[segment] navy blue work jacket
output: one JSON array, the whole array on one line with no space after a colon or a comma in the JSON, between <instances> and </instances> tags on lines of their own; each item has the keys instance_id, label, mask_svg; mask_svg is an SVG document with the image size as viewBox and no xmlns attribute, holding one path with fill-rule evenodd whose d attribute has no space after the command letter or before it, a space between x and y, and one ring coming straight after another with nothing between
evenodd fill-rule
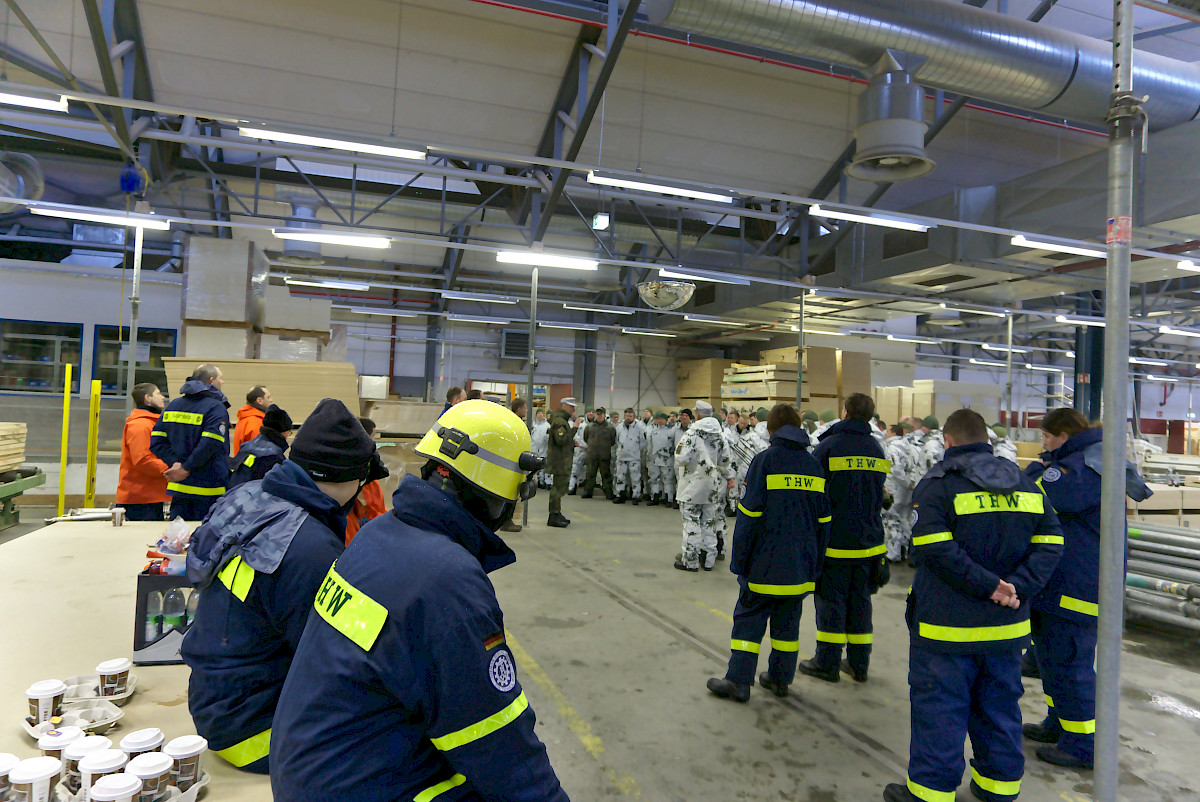
<instances>
[{"instance_id":1,"label":"navy blue work jacket","mask_svg":"<svg viewBox=\"0 0 1200 802\"><path fill-rule=\"evenodd\" d=\"M250 481L263 479L272 468L284 462L287 442L282 435L266 430L260 430L259 435L244 443L232 461L228 488L230 489Z\"/></svg>"},{"instance_id":2,"label":"navy blue work jacket","mask_svg":"<svg viewBox=\"0 0 1200 802\"><path fill-rule=\"evenodd\" d=\"M826 557L830 559L861 560L876 558L885 553L883 528L881 516L885 481L891 470L891 465L867 423L853 420L843 420L834 425L821 437L814 454L826 477L826 490L832 509L832 534Z\"/></svg>"},{"instance_id":3,"label":"navy blue work jacket","mask_svg":"<svg viewBox=\"0 0 1200 802\"><path fill-rule=\"evenodd\" d=\"M225 492L229 475L227 436L229 432L228 402L220 389L196 380L190 379L182 385L179 396L170 402L152 430L150 451L170 467L177 462L190 474L183 482L167 484L167 494L180 497L218 496Z\"/></svg>"}]
</instances>

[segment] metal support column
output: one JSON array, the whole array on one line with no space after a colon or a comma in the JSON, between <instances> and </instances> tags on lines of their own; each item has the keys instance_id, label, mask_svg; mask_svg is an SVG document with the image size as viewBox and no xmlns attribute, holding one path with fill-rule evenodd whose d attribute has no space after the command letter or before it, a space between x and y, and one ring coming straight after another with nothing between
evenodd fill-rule
<instances>
[{"instance_id":1,"label":"metal support column","mask_svg":"<svg viewBox=\"0 0 1200 802\"><path fill-rule=\"evenodd\" d=\"M1007 417L1006 424L1010 431L1014 431L1013 380L1013 331L1014 315L1010 312L1007 317L1007 341L1006 376L1006 400L1005 404Z\"/></svg>"},{"instance_id":2,"label":"metal support column","mask_svg":"<svg viewBox=\"0 0 1200 802\"><path fill-rule=\"evenodd\" d=\"M1119 783L1119 736L1120 668L1124 604L1126 524L1125 477L1127 450L1125 431L1129 393L1129 298L1132 226L1135 132L1142 109L1133 94L1132 72L1133 42L1133 0L1114 0L1113 52L1114 58L1112 106L1109 115L1110 124L1107 247L1108 251L1104 369L1103 422L1107 434L1103 442L1102 495L1097 674L1095 758L1095 799L1099 802L1117 802Z\"/></svg>"},{"instance_id":3,"label":"metal support column","mask_svg":"<svg viewBox=\"0 0 1200 802\"><path fill-rule=\"evenodd\" d=\"M535 371L536 365L536 343L539 268L533 265L531 276L531 290L528 365L528 375L526 401L526 421L528 427L531 431L534 423L534 407L533 403ZM522 524L528 526L529 505L525 502L522 513ZM547 403L550 395L547 394Z\"/></svg>"},{"instance_id":4,"label":"metal support column","mask_svg":"<svg viewBox=\"0 0 1200 802\"><path fill-rule=\"evenodd\" d=\"M804 331L805 319L805 300L807 292L802 290L797 299L799 317L797 345L798 345L797 366L796 397L797 407L801 407L804 401L803 395L805 352L805 335Z\"/></svg>"},{"instance_id":5,"label":"metal support column","mask_svg":"<svg viewBox=\"0 0 1200 802\"><path fill-rule=\"evenodd\" d=\"M131 310L128 346L126 398L128 403L132 404L132 390L136 383L136 368L139 325L140 291L141 269L144 241L144 228L139 226L135 228L135 244L133 262L132 290L129 298Z\"/></svg>"}]
</instances>

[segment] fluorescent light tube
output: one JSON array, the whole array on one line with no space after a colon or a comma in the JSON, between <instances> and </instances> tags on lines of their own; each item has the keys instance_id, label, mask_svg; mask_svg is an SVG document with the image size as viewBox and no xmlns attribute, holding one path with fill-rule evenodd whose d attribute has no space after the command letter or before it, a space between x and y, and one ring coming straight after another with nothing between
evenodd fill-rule
<instances>
[{"instance_id":1,"label":"fluorescent light tube","mask_svg":"<svg viewBox=\"0 0 1200 802\"><path fill-rule=\"evenodd\" d=\"M1066 354L1067 357L1072 359L1076 358L1076 353L1073 351L1067 351Z\"/></svg>"},{"instance_id":2,"label":"fluorescent light tube","mask_svg":"<svg viewBox=\"0 0 1200 802\"><path fill-rule=\"evenodd\" d=\"M19 106L51 111L68 112L68 102L65 96L58 95L56 99L35 97L31 96L0 92L0 104Z\"/></svg>"},{"instance_id":3,"label":"fluorescent light tube","mask_svg":"<svg viewBox=\"0 0 1200 802\"><path fill-rule=\"evenodd\" d=\"M28 208L31 213L44 216L98 223L107 225L122 226L164 231L170 229L170 220L151 214L126 213L66 205L36 205L30 204Z\"/></svg>"},{"instance_id":4,"label":"fluorescent light tube","mask_svg":"<svg viewBox=\"0 0 1200 802\"><path fill-rule=\"evenodd\" d=\"M935 227L935 224L926 224L888 217L862 214L832 210L824 208L818 204L812 204L809 210L810 215L821 217L844 220L905 230L923 232Z\"/></svg>"},{"instance_id":5,"label":"fluorescent light tube","mask_svg":"<svg viewBox=\"0 0 1200 802\"><path fill-rule=\"evenodd\" d=\"M1175 383L1179 381L1179 379L1174 377L1161 376L1152 374L1148 374L1144 377L1149 381L1164 382Z\"/></svg>"},{"instance_id":6,"label":"fluorescent light tube","mask_svg":"<svg viewBox=\"0 0 1200 802\"><path fill-rule=\"evenodd\" d=\"M666 279L698 280L726 284L749 286L751 282L747 279L725 273L717 272L686 270L682 268L669 269L659 268L659 277Z\"/></svg>"},{"instance_id":7,"label":"fluorescent light tube","mask_svg":"<svg viewBox=\"0 0 1200 802\"><path fill-rule=\"evenodd\" d=\"M1200 338L1200 332L1180 329L1163 326L1158 329L1159 333L1162 334L1173 335L1187 337Z\"/></svg>"},{"instance_id":8,"label":"fluorescent light tube","mask_svg":"<svg viewBox=\"0 0 1200 802\"><path fill-rule=\"evenodd\" d=\"M1168 361L1155 359L1151 359L1131 356L1129 359L1130 364L1165 367L1170 364Z\"/></svg>"},{"instance_id":9,"label":"fluorescent light tube","mask_svg":"<svg viewBox=\"0 0 1200 802\"><path fill-rule=\"evenodd\" d=\"M587 178L588 183L606 186L650 192L713 202L732 204L735 200L732 196L671 185L622 178L615 176L589 171Z\"/></svg>"},{"instance_id":10,"label":"fluorescent light tube","mask_svg":"<svg viewBox=\"0 0 1200 802\"><path fill-rule=\"evenodd\" d=\"M295 279L287 277L284 282L289 285L348 290L366 291L371 289L370 283L331 279L321 279L313 280Z\"/></svg>"},{"instance_id":11,"label":"fluorescent light tube","mask_svg":"<svg viewBox=\"0 0 1200 802\"><path fill-rule=\"evenodd\" d=\"M611 223L611 219L609 213L598 213L593 216L592 223L592 229L600 231L604 231L609 229Z\"/></svg>"},{"instance_id":12,"label":"fluorescent light tube","mask_svg":"<svg viewBox=\"0 0 1200 802\"><path fill-rule=\"evenodd\" d=\"M1066 244L1036 240L1031 240L1021 235L1015 235L1010 240L1011 244L1030 248L1097 258L1106 258L1107 252Z\"/></svg>"},{"instance_id":13,"label":"fluorescent light tube","mask_svg":"<svg viewBox=\"0 0 1200 802\"><path fill-rule=\"evenodd\" d=\"M1004 318L1008 317L1008 313L1002 312L996 312L988 310L983 310L963 308L952 308L952 311L957 311L961 313L972 314L984 316L988 316L1000 318Z\"/></svg>"},{"instance_id":14,"label":"fluorescent light tube","mask_svg":"<svg viewBox=\"0 0 1200 802\"><path fill-rule=\"evenodd\" d=\"M1034 365L1031 364L1027 366L1030 370L1049 372L1056 372L1061 373L1065 372L1064 369L1050 366Z\"/></svg>"},{"instance_id":15,"label":"fluorescent light tube","mask_svg":"<svg viewBox=\"0 0 1200 802\"><path fill-rule=\"evenodd\" d=\"M391 247L391 241L388 237L324 231L306 230L273 229L274 236L281 239L379 249L386 249Z\"/></svg>"},{"instance_id":16,"label":"fluorescent light tube","mask_svg":"<svg viewBox=\"0 0 1200 802\"><path fill-rule=\"evenodd\" d=\"M822 331L807 329L802 329L805 334L829 336L848 336L848 333L839 331Z\"/></svg>"},{"instance_id":17,"label":"fluorescent light tube","mask_svg":"<svg viewBox=\"0 0 1200 802\"><path fill-rule=\"evenodd\" d=\"M647 329L625 327L621 329L623 333L632 335L674 338L678 336L673 333L659 331Z\"/></svg>"},{"instance_id":18,"label":"fluorescent light tube","mask_svg":"<svg viewBox=\"0 0 1200 802\"><path fill-rule=\"evenodd\" d=\"M584 270L598 270L598 260L566 256L549 253L530 251L501 251L496 254L499 263Z\"/></svg>"},{"instance_id":19,"label":"fluorescent light tube","mask_svg":"<svg viewBox=\"0 0 1200 802\"><path fill-rule=\"evenodd\" d=\"M447 319L451 321L462 322L471 322L489 324L505 325L511 323L512 319L498 317L470 315L462 314L447 314Z\"/></svg>"},{"instance_id":20,"label":"fluorescent light tube","mask_svg":"<svg viewBox=\"0 0 1200 802\"><path fill-rule=\"evenodd\" d=\"M749 325L747 323L733 322L714 317L688 314L683 317L686 321L710 324L715 325L735 327L743 327Z\"/></svg>"},{"instance_id":21,"label":"fluorescent light tube","mask_svg":"<svg viewBox=\"0 0 1200 802\"><path fill-rule=\"evenodd\" d=\"M1081 326L1105 327L1105 322L1099 319L1071 317L1059 315L1054 318L1056 322L1076 325Z\"/></svg>"},{"instance_id":22,"label":"fluorescent light tube","mask_svg":"<svg viewBox=\"0 0 1200 802\"><path fill-rule=\"evenodd\" d=\"M1182 259L1177 261L1176 267L1182 270L1193 272L1200 272L1200 266L1197 266L1191 259Z\"/></svg>"},{"instance_id":23,"label":"fluorescent light tube","mask_svg":"<svg viewBox=\"0 0 1200 802\"><path fill-rule=\"evenodd\" d=\"M485 293L475 293L459 291L446 290L439 292L443 298L451 300L474 301L502 304L516 304L519 300L514 297L489 294Z\"/></svg>"},{"instance_id":24,"label":"fluorescent light tube","mask_svg":"<svg viewBox=\"0 0 1200 802\"><path fill-rule=\"evenodd\" d=\"M996 352L1008 352L1025 354L1023 353L1029 353L1029 349L1014 347L1010 348L1007 346L995 344L986 344L986 343L981 345L984 350Z\"/></svg>"},{"instance_id":25,"label":"fluorescent light tube","mask_svg":"<svg viewBox=\"0 0 1200 802\"><path fill-rule=\"evenodd\" d=\"M546 321L538 321L539 327L558 329L566 329L588 331L598 331L600 327L594 324L580 323L548 322Z\"/></svg>"},{"instance_id":26,"label":"fluorescent light tube","mask_svg":"<svg viewBox=\"0 0 1200 802\"><path fill-rule=\"evenodd\" d=\"M264 140L369 154L409 160L426 160L427 150L393 147L328 138L269 129L263 129L239 125L239 135L246 137Z\"/></svg>"},{"instance_id":27,"label":"fluorescent light tube","mask_svg":"<svg viewBox=\"0 0 1200 802\"><path fill-rule=\"evenodd\" d=\"M345 310L351 313L363 315L373 315L394 317L413 318L418 317L419 313L411 311L388 309L378 309L367 307L352 307Z\"/></svg>"},{"instance_id":28,"label":"fluorescent light tube","mask_svg":"<svg viewBox=\"0 0 1200 802\"><path fill-rule=\"evenodd\" d=\"M564 309L579 311L586 311L608 313L620 315L631 315L635 314L635 310L628 309L620 307L588 304L576 304L562 303Z\"/></svg>"},{"instance_id":29,"label":"fluorescent light tube","mask_svg":"<svg viewBox=\"0 0 1200 802\"><path fill-rule=\"evenodd\" d=\"M1005 368L1007 367L1006 363L982 360L971 358L969 362L974 365L983 366Z\"/></svg>"},{"instance_id":30,"label":"fluorescent light tube","mask_svg":"<svg viewBox=\"0 0 1200 802\"><path fill-rule=\"evenodd\" d=\"M890 334L886 336L889 341L910 343L919 344L935 344L937 341L931 338L923 338L899 336Z\"/></svg>"}]
</instances>

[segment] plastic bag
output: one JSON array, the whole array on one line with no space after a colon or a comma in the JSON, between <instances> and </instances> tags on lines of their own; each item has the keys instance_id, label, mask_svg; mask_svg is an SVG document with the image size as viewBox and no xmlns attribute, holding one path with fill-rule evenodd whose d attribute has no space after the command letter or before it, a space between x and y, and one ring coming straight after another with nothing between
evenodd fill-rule
<instances>
[{"instance_id":1,"label":"plastic bag","mask_svg":"<svg viewBox=\"0 0 1200 802\"><path fill-rule=\"evenodd\" d=\"M182 554L186 552L190 541L191 529L182 518L176 518L169 523L158 542L158 550L165 554Z\"/></svg>"}]
</instances>

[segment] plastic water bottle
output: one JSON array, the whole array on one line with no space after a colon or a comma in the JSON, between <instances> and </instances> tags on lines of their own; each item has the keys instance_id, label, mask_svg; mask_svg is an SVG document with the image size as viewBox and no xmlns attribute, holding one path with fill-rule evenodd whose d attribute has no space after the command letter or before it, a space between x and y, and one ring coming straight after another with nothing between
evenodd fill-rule
<instances>
[{"instance_id":1,"label":"plastic water bottle","mask_svg":"<svg viewBox=\"0 0 1200 802\"><path fill-rule=\"evenodd\" d=\"M162 634L163 600L162 592L154 591L147 595L144 641L148 644L157 639Z\"/></svg>"},{"instance_id":2,"label":"plastic water bottle","mask_svg":"<svg viewBox=\"0 0 1200 802\"><path fill-rule=\"evenodd\" d=\"M186 599L182 589L177 587L170 590L165 597L163 603L163 634L173 629L184 631L186 624Z\"/></svg>"},{"instance_id":3,"label":"plastic water bottle","mask_svg":"<svg viewBox=\"0 0 1200 802\"><path fill-rule=\"evenodd\" d=\"M200 589L193 589L188 596L186 608L187 622L187 626L190 628L194 621L201 593Z\"/></svg>"}]
</instances>

